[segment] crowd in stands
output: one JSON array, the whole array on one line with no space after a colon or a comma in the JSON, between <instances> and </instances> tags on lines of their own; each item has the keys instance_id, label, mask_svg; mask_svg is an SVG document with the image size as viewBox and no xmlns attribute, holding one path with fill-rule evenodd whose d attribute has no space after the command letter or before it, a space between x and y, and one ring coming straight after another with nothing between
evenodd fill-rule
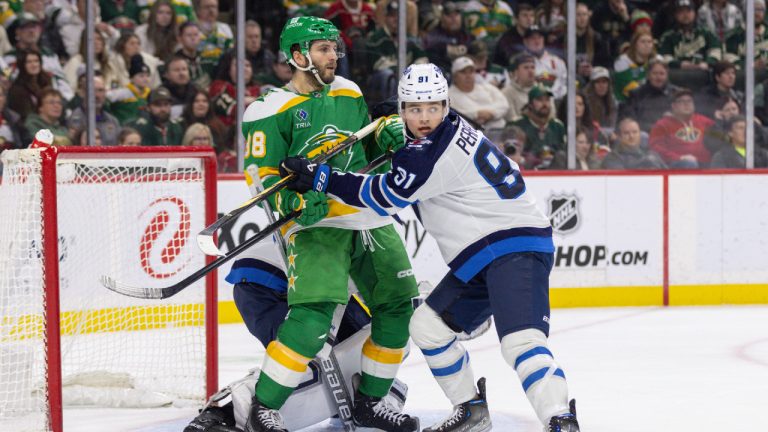
<instances>
[{"instance_id":1,"label":"crowd in stands","mask_svg":"<svg viewBox=\"0 0 768 432\"><path fill-rule=\"evenodd\" d=\"M568 98L575 98L576 137L576 169L744 168L746 127L743 85L746 47L744 0L581 0L575 8L577 93L568 95L566 0L407 0L406 5L407 62L433 62L449 77L451 106L477 126L525 169L567 169L566 128ZM234 30L234 0L97 0L94 42L96 78L90 84L85 78L85 0L0 0L0 149L25 147L36 130L47 127L54 133L57 145L212 145L218 152L221 171L236 170L236 61ZM293 70L277 52L278 36L286 20L299 15L320 15L332 21L343 33L341 44L346 55L339 60L337 74L358 82L371 108L396 96L399 0L265 0L246 3L245 52L246 104L290 80ZM755 167L768 165L768 72L768 27L764 0L755 0ZM95 89L96 137L86 136L86 85Z\"/></svg>"}]
</instances>

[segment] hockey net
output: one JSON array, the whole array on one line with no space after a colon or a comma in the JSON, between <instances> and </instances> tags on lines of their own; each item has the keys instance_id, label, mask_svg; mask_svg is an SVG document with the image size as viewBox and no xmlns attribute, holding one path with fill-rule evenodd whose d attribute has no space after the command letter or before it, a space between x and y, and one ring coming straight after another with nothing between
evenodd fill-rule
<instances>
[{"instance_id":1,"label":"hockey net","mask_svg":"<svg viewBox=\"0 0 768 432\"><path fill-rule=\"evenodd\" d=\"M2 154L3 174L0 186L0 431L61 431L63 405L90 405L120 407L142 407L200 403L216 389L215 276L211 275L173 297L162 301L133 299L109 291L98 282L101 275L144 286L170 285L207 263L191 237L215 219L215 160L212 152L194 148L47 148L7 151Z\"/></svg>"}]
</instances>

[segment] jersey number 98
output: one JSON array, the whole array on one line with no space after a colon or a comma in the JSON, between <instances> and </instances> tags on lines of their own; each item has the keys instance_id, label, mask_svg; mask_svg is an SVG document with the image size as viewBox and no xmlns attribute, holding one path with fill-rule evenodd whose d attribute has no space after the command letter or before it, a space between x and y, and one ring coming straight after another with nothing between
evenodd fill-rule
<instances>
[{"instance_id":1,"label":"jersey number 98","mask_svg":"<svg viewBox=\"0 0 768 432\"><path fill-rule=\"evenodd\" d=\"M256 131L248 135L248 138L245 144L245 158L251 157L260 158L264 157L266 153L266 136L263 131Z\"/></svg>"},{"instance_id":2,"label":"jersey number 98","mask_svg":"<svg viewBox=\"0 0 768 432\"><path fill-rule=\"evenodd\" d=\"M474 161L479 173L494 189L501 199L517 199L525 190L525 183L519 171L513 168L509 159L505 156L493 145L484 139L481 142L475 154Z\"/></svg>"}]
</instances>

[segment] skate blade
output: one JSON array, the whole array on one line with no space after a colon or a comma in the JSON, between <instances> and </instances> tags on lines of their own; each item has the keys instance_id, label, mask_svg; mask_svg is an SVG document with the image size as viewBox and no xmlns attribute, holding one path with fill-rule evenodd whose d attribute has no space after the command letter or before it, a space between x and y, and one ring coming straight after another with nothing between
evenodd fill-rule
<instances>
[{"instance_id":1,"label":"skate blade","mask_svg":"<svg viewBox=\"0 0 768 432\"><path fill-rule=\"evenodd\" d=\"M386 432L385 430L377 428L371 428L359 426L355 426L355 432ZM420 423L420 419L416 418L417 422L416 428L415 432L421 431Z\"/></svg>"}]
</instances>

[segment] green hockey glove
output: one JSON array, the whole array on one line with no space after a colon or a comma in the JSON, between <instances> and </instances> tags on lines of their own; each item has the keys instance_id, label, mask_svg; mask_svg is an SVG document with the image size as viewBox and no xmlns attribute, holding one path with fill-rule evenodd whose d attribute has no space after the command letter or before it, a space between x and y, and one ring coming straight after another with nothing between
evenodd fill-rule
<instances>
[{"instance_id":1,"label":"green hockey glove","mask_svg":"<svg viewBox=\"0 0 768 432\"><path fill-rule=\"evenodd\" d=\"M279 213L284 216L295 210L301 210L300 215L296 218L296 222L303 226L310 226L322 220L328 214L328 208L327 197L325 193L313 191L309 191L303 194L288 190L283 190L278 193L277 200Z\"/></svg>"},{"instance_id":2,"label":"green hockey glove","mask_svg":"<svg viewBox=\"0 0 768 432\"><path fill-rule=\"evenodd\" d=\"M375 138L379 148L383 152L392 151L390 152L395 152L404 146L405 140L403 129L404 127L403 122L399 115L394 114L383 119L380 123L375 132Z\"/></svg>"}]
</instances>

